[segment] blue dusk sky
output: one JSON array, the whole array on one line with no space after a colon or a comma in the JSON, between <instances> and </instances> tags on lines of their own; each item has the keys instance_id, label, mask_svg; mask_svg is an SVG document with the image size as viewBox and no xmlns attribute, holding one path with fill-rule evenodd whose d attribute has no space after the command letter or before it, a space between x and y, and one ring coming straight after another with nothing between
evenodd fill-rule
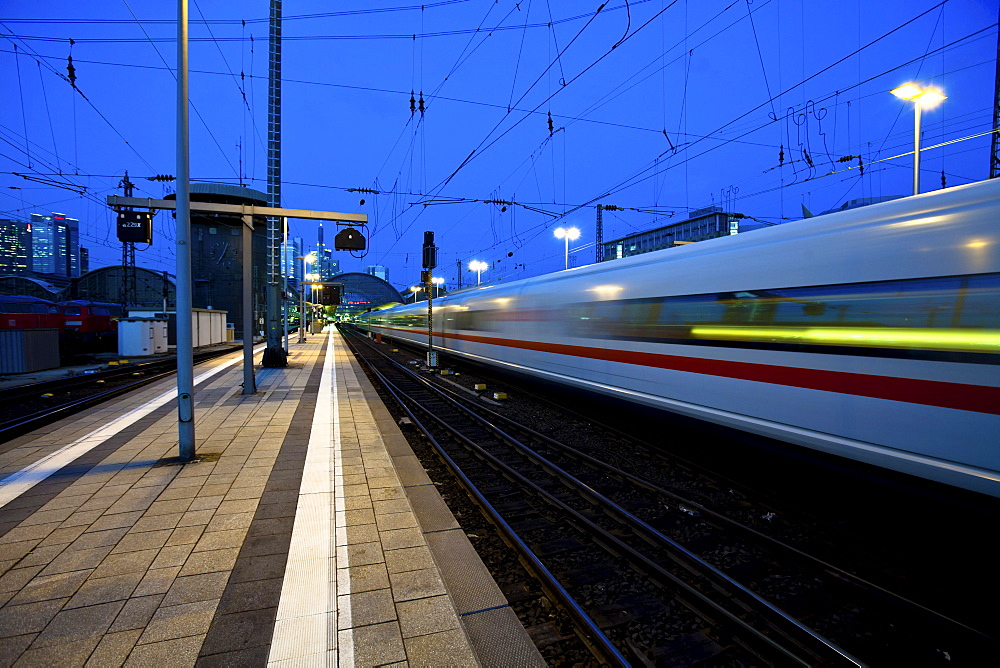
<instances>
[{"instance_id":1,"label":"blue dusk sky","mask_svg":"<svg viewBox=\"0 0 1000 668\"><path fill-rule=\"evenodd\" d=\"M922 190L927 191L988 178L997 48L997 2L976 0L643 0L592 2L561 0L477 0L317 2L286 0L283 7L282 205L293 208L368 214L368 251L361 259L338 253L344 271L384 264L395 287L403 289L418 280L423 231L433 230L440 250L438 274L455 288L459 265L475 259L490 263L482 279L507 281L562 269L564 245L552 235L556 226L579 226L582 236L570 246L572 265L593 263L597 203L623 208L604 213L604 240L686 219L692 210L715 205L773 225L801 219L803 206L817 214L858 198L909 195L912 188L913 109L888 91L907 81L938 87L949 98L923 116ZM175 186L146 178L175 173L176 3L145 0L4 1L0 10L0 217L27 220L30 213L60 212L79 219L93 267L120 263L121 251L105 201L127 169L139 196L160 198ZM190 0L191 180L241 184L266 192L268 1ZM160 214L152 247L138 247L139 266L174 271L173 218ZM315 245L317 223L291 220L291 234ZM71 55L76 89L67 78Z\"/></svg>"}]
</instances>

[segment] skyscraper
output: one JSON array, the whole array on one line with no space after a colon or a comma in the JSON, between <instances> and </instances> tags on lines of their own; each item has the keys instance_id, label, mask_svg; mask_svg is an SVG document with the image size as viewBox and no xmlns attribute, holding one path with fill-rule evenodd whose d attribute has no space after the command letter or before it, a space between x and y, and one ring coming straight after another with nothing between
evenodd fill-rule
<instances>
[{"instance_id":1,"label":"skyscraper","mask_svg":"<svg viewBox=\"0 0 1000 668\"><path fill-rule=\"evenodd\" d=\"M386 267L381 265L373 265L365 268L365 273L375 276L383 280L388 281L388 271Z\"/></svg>"},{"instance_id":2,"label":"skyscraper","mask_svg":"<svg viewBox=\"0 0 1000 668\"><path fill-rule=\"evenodd\" d=\"M321 281L327 281L341 272L339 260L333 259L333 247L325 244L324 239L324 229L321 222L318 229L318 236L317 249L315 252L316 258L316 262L312 265L314 273L319 273Z\"/></svg>"},{"instance_id":3,"label":"skyscraper","mask_svg":"<svg viewBox=\"0 0 1000 668\"><path fill-rule=\"evenodd\" d=\"M79 243L79 221L58 212L48 216L31 213L31 232L33 249L31 270L36 273L77 278L80 274Z\"/></svg>"},{"instance_id":4,"label":"skyscraper","mask_svg":"<svg viewBox=\"0 0 1000 668\"><path fill-rule=\"evenodd\" d=\"M31 271L31 261L33 253L31 223L4 219L0 221L0 274L23 274Z\"/></svg>"}]
</instances>

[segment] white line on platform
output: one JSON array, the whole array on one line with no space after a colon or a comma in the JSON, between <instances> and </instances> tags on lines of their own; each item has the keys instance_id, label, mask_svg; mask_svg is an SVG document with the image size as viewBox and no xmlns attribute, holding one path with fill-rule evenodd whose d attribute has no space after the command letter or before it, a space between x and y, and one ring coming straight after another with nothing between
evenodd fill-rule
<instances>
[{"instance_id":1,"label":"white line on platform","mask_svg":"<svg viewBox=\"0 0 1000 668\"><path fill-rule=\"evenodd\" d=\"M92 431L86 435L38 460L0 481L0 508L1 508L79 457L100 445L113 436L175 398L177 389L173 389ZM242 356L238 356L201 374L194 379L194 385L198 384L231 366L242 361ZM263 350L265 345L254 350L255 354Z\"/></svg>"},{"instance_id":2,"label":"white line on platform","mask_svg":"<svg viewBox=\"0 0 1000 668\"><path fill-rule=\"evenodd\" d=\"M328 652L336 650L336 612L337 590L333 524L335 512L335 501L333 476L335 453L339 446L336 368L333 337L328 338L327 348L305 460L286 566L267 665L327 665Z\"/></svg>"}]
</instances>

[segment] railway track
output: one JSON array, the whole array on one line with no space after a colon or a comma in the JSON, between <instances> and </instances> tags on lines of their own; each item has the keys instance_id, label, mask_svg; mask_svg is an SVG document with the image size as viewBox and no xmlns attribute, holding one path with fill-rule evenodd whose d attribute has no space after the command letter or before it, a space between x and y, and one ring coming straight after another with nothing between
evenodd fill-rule
<instances>
[{"instance_id":1,"label":"railway track","mask_svg":"<svg viewBox=\"0 0 1000 668\"><path fill-rule=\"evenodd\" d=\"M176 358L166 359L105 369L91 373L0 389L0 444L20 435L171 375L176 372ZM194 358L196 364L233 352L230 348L195 353Z\"/></svg>"},{"instance_id":2,"label":"railway track","mask_svg":"<svg viewBox=\"0 0 1000 668\"><path fill-rule=\"evenodd\" d=\"M510 419L383 355L384 348L356 335L349 339L372 372L425 435L508 542L517 549L551 599L559 602L575 621L578 632L602 664L665 663L679 665L705 660L790 665L863 665L867 664L952 665L952 659L974 662L997 654L998 641L712 510L704 504L654 483L656 475L636 475Z\"/></svg>"}]
</instances>

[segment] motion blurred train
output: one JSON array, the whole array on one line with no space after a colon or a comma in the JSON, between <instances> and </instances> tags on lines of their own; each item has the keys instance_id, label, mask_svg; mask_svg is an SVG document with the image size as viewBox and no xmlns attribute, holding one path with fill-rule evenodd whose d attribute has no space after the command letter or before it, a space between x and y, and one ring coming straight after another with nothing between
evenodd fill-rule
<instances>
[{"instance_id":1,"label":"motion blurred train","mask_svg":"<svg viewBox=\"0 0 1000 668\"><path fill-rule=\"evenodd\" d=\"M434 346L459 356L979 492L1000 497L1000 183L1000 179L958 187L510 283L467 290L434 300ZM427 303L421 302L369 313L369 328L386 336L427 344Z\"/></svg>"}]
</instances>

